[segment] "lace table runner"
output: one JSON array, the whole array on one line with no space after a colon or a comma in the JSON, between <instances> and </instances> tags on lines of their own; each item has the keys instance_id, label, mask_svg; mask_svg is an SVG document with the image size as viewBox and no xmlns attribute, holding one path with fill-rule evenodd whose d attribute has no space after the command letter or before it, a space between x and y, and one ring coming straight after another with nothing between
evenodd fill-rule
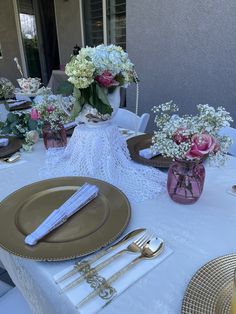
<instances>
[{"instance_id":1,"label":"lace table runner","mask_svg":"<svg viewBox=\"0 0 236 314\"><path fill-rule=\"evenodd\" d=\"M65 176L84 176L91 177L103 180L119 188L126 194L130 201L138 202L143 200L156 198L161 193L165 190L166 184L166 175L162 172L154 168L138 164L132 161L128 150L125 138L120 133L118 128L111 124L106 124L102 126L94 126L78 125L75 129L69 143L65 149L59 148L52 148L47 151L46 166L40 170L41 177L46 178Z\"/></svg>"}]
</instances>

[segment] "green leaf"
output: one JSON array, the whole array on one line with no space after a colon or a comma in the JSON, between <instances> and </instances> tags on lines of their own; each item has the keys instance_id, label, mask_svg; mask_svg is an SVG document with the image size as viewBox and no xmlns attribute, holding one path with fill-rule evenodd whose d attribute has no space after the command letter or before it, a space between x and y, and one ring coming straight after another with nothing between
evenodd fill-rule
<instances>
[{"instance_id":1,"label":"green leaf","mask_svg":"<svg viewBox=\"0 0 236 314\"><path fill-rule=\"evenodd\" d=\"M74 104L71 115L72 115L72 118L75 119L78 115L80 112L82 108L81 104L79 99L76 99L74 103Z\"/></svg>"},{"instance_id":2,"label":"green leaf","mask_svg":"<svg viewBox=\"0 0 236 314\"><path fill-rule=\"evenodd\" d=\"M17 118L18 118L16 114L12 113L9 113L7 117L7 121L11 122L10 123L14 122L18 120Z\"/></svg>"},{"instance_id":3,"label":"green leaf","mask_svg":"<svg viewBox=\"0 0 236 314\"><path fill-rule=\"evenodd\" d=\"M95 106L100 113L103 114L112 114L113 109L110 105L107 96L102 88L97 84L95 86L94 96L95 100Z\"/></svg>"},{"instance_id":4,"label":"green leaf","mask_svg":"<svg viewBox=\"0 0 236 314\"><path fill-rule=\"evenodd\" d=\"M96 86L96 91L98 98L103 102L101 103L109 105L109 102L106 94L105 93L103 88L101 88L97 83Z\"/></svg>"},{"instance_id":5,"label":"green leaf","mask_svg":"<svg viewBox=\"0 0 236 314\"><path fill-rule=\"evenodd\" d=\"M10 134L11 132L11 130L9 126L5 126L1 129L1 133L4 134Z\"/></svg>"},{"instance_id":6,"label":"green leaf","mask_svg":"<svg viewBox=\"0 0 236 314\"><path fill-rule=\"evenodd\" d=\"M73 86L70 82L66 81L62 83L61 83L57 89L57 93L60 94L67 96L71 95L73 92Z\"/></svg>"},{"instance_id":7,"label":"green leaf","mask_svg":"<svg viewBox=\"0 0 236 314\"><path fill-rule=\"evenodd\" d=\"M124 77L123 75L119 74L117 75L116 75L114 79L118 82L119 82L120 86L124 85L125 82Z\"/></svg>"},{"instance_id":8,"label":"green leaf","mask_svg":"<svg viewBox=\"0 0 236 314\"><path fill-rule=\"evenodd\" d=\"M81 95L81 93L80 89L79 89L75 87L74 88L73 95L76 99L80 99Z\"/></svg>"},{"instance_id":9,"label":"green leaf","mask_svg":"<svg viewBox=\"0 0 236 314\"><path fill-rule=\"evenodd\" d=\"M29 130L36 130L38 127L38 122L34 120L30 119L28 122L28 126Z\"/></svg>"}]
</instances>

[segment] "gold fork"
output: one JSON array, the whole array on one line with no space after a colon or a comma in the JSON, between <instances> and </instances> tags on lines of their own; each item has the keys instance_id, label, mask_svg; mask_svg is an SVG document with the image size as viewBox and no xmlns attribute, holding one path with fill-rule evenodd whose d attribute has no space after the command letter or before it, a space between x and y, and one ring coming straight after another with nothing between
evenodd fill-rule
<instances>
[{"instance_id":1,"label":"gold fork","mask_svg":"<svg viewBox=\"0 0 236 314\"><path fill-rule=\"evenodd\" d=\"M155 237L146 243L146 244L140 252L140 255L138 256L130 262L125 266L115 273L109 278L106 280L98 287L92 292L83 299L76 306L77 309L82 306L88 302L93 298L98 295L103 299L106 300L106 304L103 307L109 303L110 303L116 294L116 290L115 289L115 294L111 295L111 299L107 299L103 297L102 290L107 288L108 287L114 282L117 280L137 264L144 259L150 259L154 258L158 256L163 252L164 246L164 241L159 238Z\"/></svg>"},{"instance_id":2,"label":"gold fork","mask_svg":"<svg viewBox=\"0 0 236 314\"><path fill-rule=\"evenodd\" d=\"M131 243L124 249L118 252L114 255L99 264L95 267L93 268L89 268L88 272L86 273L86 277L87 276L92 273L98 272L99 271L108 265L121 255L127 252L130 253L136 253L141 252L144 247L151 238L153 238L154 234L148 231L146 231L144 235L140 237ZM84 281L84 276L81 276L77 279L76 279L64 287L61 291L61 293L65 292L77 286L82 282Z\"/></svg>"},{"instance_id":3,"label":"gold fork","mask_svg":"<svg viewBox=\"0 0 236 314\"><path fill-rule=\"evenodd\" d=\"M108 248L100 251L96 253L86 261L86 262L90 264L90 265L94 263L105 255L116 249L120 246L124 244L128 241L135 237L136 237L141 233L145 233L143 232L147 230L143 228L141 228L133 230L120 239L120 240ZM60 277L56 280L56 283L59 283L65 280L74 275L82 270L84 266L85 265L80 262L76 262L78 263L75 263L73 269L69 271L65 274Z\"/></svg>"}]
</instances>

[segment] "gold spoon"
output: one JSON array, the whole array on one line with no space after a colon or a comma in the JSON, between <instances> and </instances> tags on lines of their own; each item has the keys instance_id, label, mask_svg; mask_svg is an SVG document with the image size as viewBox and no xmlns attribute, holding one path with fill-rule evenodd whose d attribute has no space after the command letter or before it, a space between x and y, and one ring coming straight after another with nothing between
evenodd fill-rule
<instances>
[{"instance_id":1,"label":"gold spoon","mask_svg":"<svg viewBox=\"0 0 236 314\"><path fill-rule=\"evenodd\" d=\"M102 283L98 288L92 292L86 297L78 304L76 305L76 309L77 308L83 305L89 301L94 297L99 294L102 298L103 292L103 290L107 290L111 289L112 292L111 297L108 301L107 297L106 299L109 303L115 294L114 289L110 285L120 277L123 275L135 265L139 262L144 259L148 259L153 258L158 256L162 253L164 246L164 242L162 239L158 238L153 238L146 244L141 252L141 254L124 267L120 270L118 271L109 278Z\"/></svg>"},{"instance_id":2,"label":"gold spoon","mask_svg":"<svg viewBox=\"0 0 236 314\"><path fill-rule=\"evenodd\" d=\"M132 231L125 235L124 237L114 244L107 249L106 250L102 250L97 253L89 259L87 261L90 265L98 260L105 255L114 250L118 247L131 239L141 233L145 231L147 229L141 228ZM56 283L60 283L61 282L80 271L84 266L83 263L81 266L80 262L79 262L75 264L73 269L61 277L56 280Z\"/></svg>"},{"instance_id":3,"label":"gold spoon","mask_svg":"<svg viewBox=\"0 0 236 314\"><path fill-rule=\"evenodd\" d=\"M17 153L16 153L9 157L1 159L1 161L3 161L9 163L13 163L20 159L21 156L19 152Z\"/></svg>"}]
</instances>

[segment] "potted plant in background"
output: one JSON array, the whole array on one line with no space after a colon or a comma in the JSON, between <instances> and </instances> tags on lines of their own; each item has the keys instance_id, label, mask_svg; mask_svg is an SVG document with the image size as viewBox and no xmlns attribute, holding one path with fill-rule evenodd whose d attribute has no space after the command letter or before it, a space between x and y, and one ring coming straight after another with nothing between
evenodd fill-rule
<instances>
[{"instance_id":1,"label":"potted plant in background","mask_svg":"<svg viewBox=\"0 0 236 314\"><path fill-rule=\"evenodd\" d=\"M78 121L90 124L107 121L111 119L119 108L120 102L120 87L127 87L129 84L137 81L134 66L128 57L128 54L124 52L122 48L118 46L112 45L107 46L103 45L98 45L100 46L82 48L78 55L72 57L69 63L66 65L65 72L69 77L68 81L74 85L74 104L72 114L73 117L77 117Z\"/></svg>"},{"instance_id":2,"label":"potted plant in background","mask_svg":"<svg viewBox=\"0 0 236 314\"><path fill-rule=\"evenodd\" d=\"M206 158L220 165L224 163L227 152L232 140L227 136L220 136L219 131L222 127L229 126L232 119L229 113L222 107L215 108L211 106L198 104L197 108L199 113L195 116L189 115L185 115L181 117L175 114L179 109L177 105L171 101L155 107L152 109L156 115L155 122L158 130L154 132L152 151L158 151L164 156L173 158L173 162L168 171L167 189L170 196L174 201L184 204L192 204L198 200L203 190L205 175L205 170L203 162Z\"/></svg>"}]
</instances>

